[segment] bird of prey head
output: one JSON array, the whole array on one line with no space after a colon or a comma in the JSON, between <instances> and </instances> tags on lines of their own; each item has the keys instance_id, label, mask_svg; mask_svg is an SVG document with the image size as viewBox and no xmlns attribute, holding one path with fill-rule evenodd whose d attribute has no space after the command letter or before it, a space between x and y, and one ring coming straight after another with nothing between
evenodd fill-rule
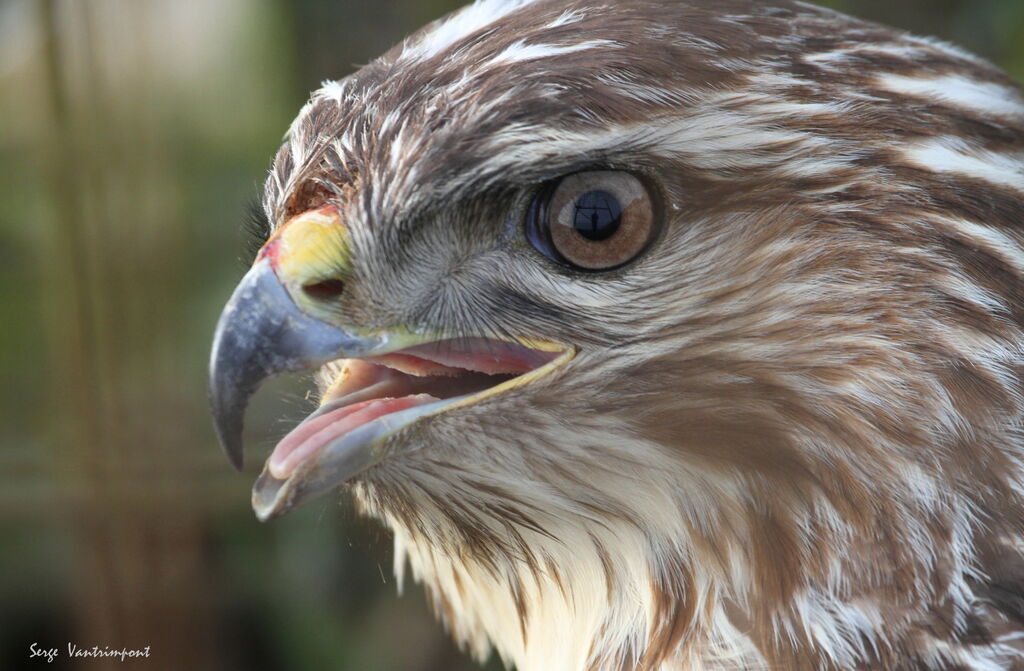
<instances>
[{"instance_id":1,"label":"bird of prey head","mask_svg":"<svg viewBox=\"0 0 1024 671\"><path fill-rule=\"evenodd\" d=\"M211 403L230 458L240 465L242 413L259 382L275 373L316 369L322 406L277 445L255 487L252 504L264 520L341 486L394 532L397 573L409 565L453 636L481 658L492 648L519 671L660 669L781 671L854 670L930 671L1024 669L1024 98L1004 72L954 47L788 0L482 0L419 31L353 75L323 85L300 112L273 164L262 204L273 231L223 313L212 353Z\"/></svg>"}]
</instances>

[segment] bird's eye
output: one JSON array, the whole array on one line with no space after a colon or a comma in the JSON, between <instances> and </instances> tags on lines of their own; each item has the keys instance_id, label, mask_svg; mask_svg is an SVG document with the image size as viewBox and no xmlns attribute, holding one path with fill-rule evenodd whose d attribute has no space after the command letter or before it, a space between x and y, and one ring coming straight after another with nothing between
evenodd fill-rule
<instances>
[{"instance_id":1,"label":"bird's eye","mask_svg":"<svg viewBox=\"0 0 1024 671\"><path fill-rule=\"evenodd\" d=\"M656 215L650 192L642 181L630 173L619 171L589 171L569 175L542 189L531 204L526 223L526 235L531 245L554 261L580 270L597 271L613 269L630 262L646 249L656 233L655 221Z\"/></svg>"}]
</instances>

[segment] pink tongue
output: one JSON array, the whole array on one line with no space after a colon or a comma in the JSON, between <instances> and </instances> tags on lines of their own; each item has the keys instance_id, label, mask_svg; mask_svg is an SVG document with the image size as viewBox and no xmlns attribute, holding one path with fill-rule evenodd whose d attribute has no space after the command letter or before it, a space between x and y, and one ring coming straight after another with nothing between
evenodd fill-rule
<instances>
[{"instance_id":1,"label":"pink tongue","mask_svg":"<svg viewBox=\"0 0 1024 671\"><path fill-rule=\"evenodd\" d=\"M352 430L381 416L439 400L427 393L397 398L373 399L338 408L299 425L283 438L274 449L268 462L268 467L272 476L278 479L287 479L299 464L331 442Z\"/></svg>"}]
</instances>

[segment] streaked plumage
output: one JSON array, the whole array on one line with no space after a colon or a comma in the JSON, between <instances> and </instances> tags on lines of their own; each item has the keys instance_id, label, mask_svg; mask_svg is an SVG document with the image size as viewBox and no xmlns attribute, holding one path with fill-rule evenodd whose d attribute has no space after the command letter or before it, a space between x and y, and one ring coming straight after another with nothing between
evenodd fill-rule
<instances>
[{"instance_id":1,"label":"streaked plumage","mask_svg":"<svg viewBox=\"0 0 1024 671\"><path fill-rule=\"evenodd\" d=\"M453 636L481 659L492 648L521 671L590 669L991 671L1024 669L1024 97L1004 72L956 48L797 2L740 0L657 2L483 0L423 29L350 77L325 83L295 120L265 187L265 210L274 225L326 204L336 207L350 234L350 274L332 314L338 323L367 330L402 328L547 339L579 347L579 354L557 372L510 392L419 421L389 442L386 458L350 480L358 503L394 531L398 576L409 565ZM596 166L649 176L662 191L666 230L636 262L606 273L576 274L549 262L522 241L522 213L538 184ZM329 362L320 374L326 390L342 366Z\"/></svg>"}]
</instances>

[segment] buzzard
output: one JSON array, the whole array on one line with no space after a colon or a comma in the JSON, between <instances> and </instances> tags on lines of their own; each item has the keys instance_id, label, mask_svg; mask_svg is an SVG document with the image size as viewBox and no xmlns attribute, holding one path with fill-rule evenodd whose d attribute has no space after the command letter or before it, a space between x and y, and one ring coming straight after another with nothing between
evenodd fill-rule
<instances>
[{"instance_id":1,"label":"buzzard","mask_svg":"<svg viewBox=\"0 0 1024 671\"><path fill-rule=\"evenodd\" d=\"M985 671L1024 669L1024 100L1007 74L958 48L791 0L481 0L422 29L350 77L324 83L297 116L271 168L262 203L271 234L220 317L211 358L211 400L219 435L231 459L240 467L242 417L248 399L266 376L315 369L322 405L277 444L255 486L252 505L263 521L341 486L394 533L396 574L410 566L452 636L481 659L492 649L518 670Z\"/></svg>"}]
</instances>

